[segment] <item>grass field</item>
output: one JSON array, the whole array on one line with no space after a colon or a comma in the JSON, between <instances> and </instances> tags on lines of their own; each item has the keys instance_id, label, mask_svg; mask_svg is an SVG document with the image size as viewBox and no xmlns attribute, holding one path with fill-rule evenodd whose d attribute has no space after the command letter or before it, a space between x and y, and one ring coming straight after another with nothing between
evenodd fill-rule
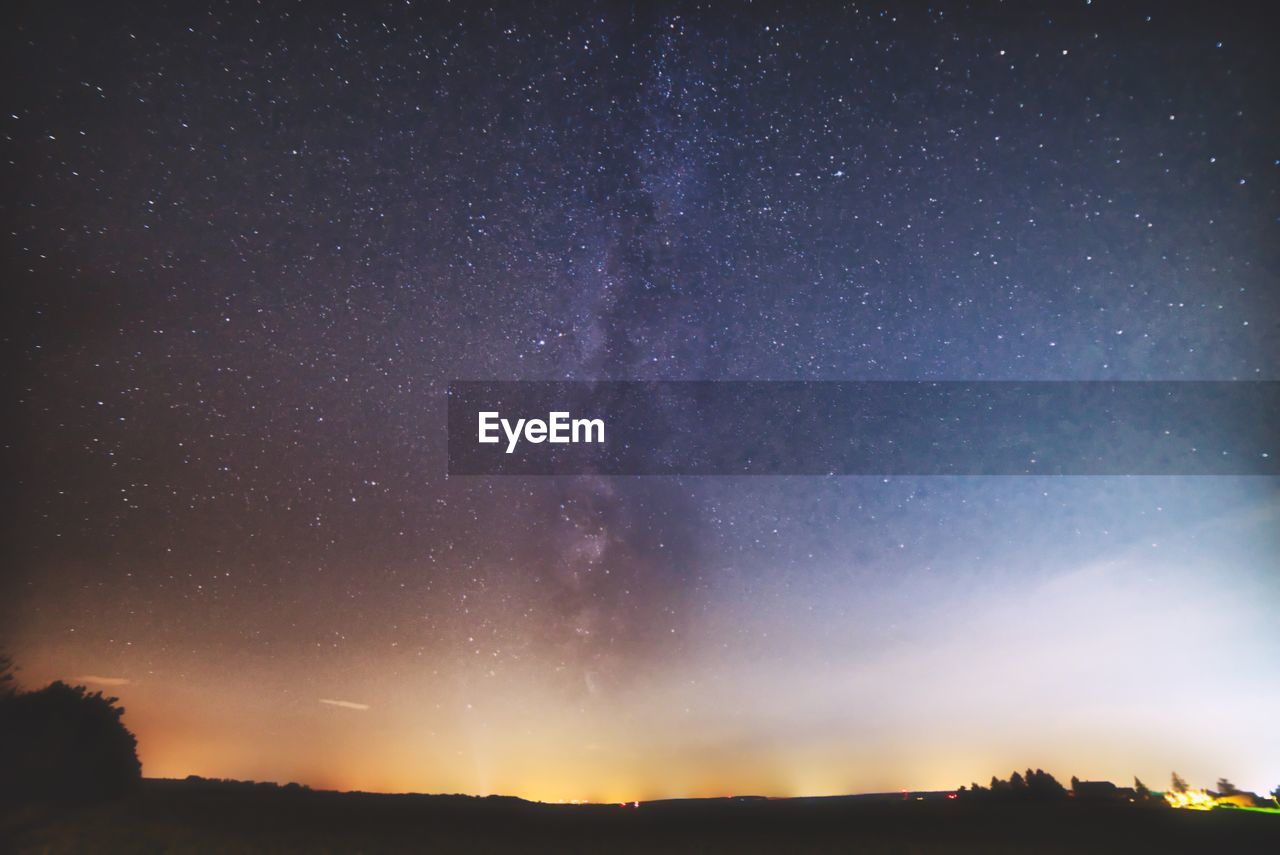
<instances>
[{"instance_id":1,"label":"grass field","mask_svg":"<svg viewBox=\"0 0 1280 855\"><path fill-rule=\"evenodd\" d=\"M80 808L24 807L3 812L0 828L4 851L61 853L244 852L372 853L379 852L898 852L1280 852L1280 817L1249 811L1185 811L1127 804L1018 804L866 797L783 800L712 800L645 803L636 808L607 805L544 805L512 799L318 792L268 788L195 786L179 782L147 781L140 792L116 802Z\"/></svg>"}]
</instances>

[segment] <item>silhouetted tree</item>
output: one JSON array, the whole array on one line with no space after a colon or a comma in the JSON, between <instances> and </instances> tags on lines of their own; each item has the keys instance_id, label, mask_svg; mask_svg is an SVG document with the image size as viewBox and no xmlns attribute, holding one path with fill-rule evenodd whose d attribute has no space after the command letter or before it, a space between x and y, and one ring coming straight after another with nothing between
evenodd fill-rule
<instances>
[{"instance_id":1,"label":"silhouetted tree","mask_svg":"<svg viewBox=\"0 0 1280 855\"><path fill-rule=\"evenodd\" d=\"M1187 783L1174 771L1171 775L1171 791L1179 793L1185 793L1188 789Z\"/></svg>"},{"instance_id":2,"label":"silhouetted tree","mask_svg":"<svg viewBox=\"0 0 1280 855\"><path fill-rule=\"evenodd\" d=\"M104 697L100 692L88 693L84 687L55 682L37 691L11 693L0 699L0 758L0 799L7 801L89 801L122 794L136 786L141 779L141 767L136 752L136 739L122 723L123 708L116 706L117 699Z\"/></svg>"},{"instance_id":3,"label":"silhouetted tree","mask_svg":"<svg viewBox=\"0 0 1280 855\"><path fill-rule=\"evenodd\" d=\"M1134 787L1135 793L1138 799L1146 800L1151 798L1151 793L1149 789L1136 775L1134 778Z\"/></svg>"},{"instance_id":4,"label":"silhouetted tree","mask_svg":"<svg viewBox=\"0 0 1280 855\"><path fill-rule=\"evenodd\" d=\"M1050 774L1041 769L1028 769L1025 774L1014 771L1008 781L1002 780L995 776L991 777L990 788L985 789L975 781L969 788L970 795L978 795L1001 801L1017 800L1022 801L1043 801L1066 797L1066 791L1058 781Z\"/></svg>"},{"instance_id":5,"label":"silhouetted tree","mask_svg":"<svg viewBox=\"0 0 1280 855\"><path fill-rule=\"evenodd\" d=\"M0 653L0 698L8 697L14 694L17 690L14 665L11 657L4 653Z\"/></svg>"},{"instance_id":6,"label":"silhouetted tree","mask_svg":"<svg viewBox=\"0 0 1280 855\"><path fill-rule=\"evenodd\" d=\"M1216 787L1217 792L1221 795L1230 795L1240 793L1240 790L1228 779L1224 777L1220 777L1217 782Z\"/></svg>"},{"instance_id":7,"label":"silhouetted tree","mask_svg":"<svg viewBox=\"0 0 1280 855\"><path fill-rule=\"evenodd\" d=\"M1066 790L1052 775L1038 768L1034 770L1028 770L1026 775L1027 793L1030 798L1040 801L1057 799L1066 797Z\"/></svg>"},{"instance_id":8,"label":"silhouetted tree","mask_svg":"<svg viewBox=\"0 0 1280 855\"><path fill-rule=\"evenodd\" d=\"M1079 789L1080 781L1077 776L1073 775L1070 781L1072 791L1075 791Z\"/></svg>"}]
</instances>

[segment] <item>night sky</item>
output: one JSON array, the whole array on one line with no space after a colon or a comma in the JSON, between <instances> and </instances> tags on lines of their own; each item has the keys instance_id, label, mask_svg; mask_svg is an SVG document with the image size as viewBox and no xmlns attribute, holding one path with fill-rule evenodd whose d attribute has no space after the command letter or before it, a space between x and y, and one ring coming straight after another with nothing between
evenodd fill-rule
<instances>
[{"instance_id":1,"label":"night sky","mask_svg":"<svg viewBox=\"0 0 1280 855\"><path fill-rule=\"evenodd\" d=\"M8 77L2 123L6 479L0 637L28 687L66 678L122 698L147 775L257 778L342 788L512 794L547 800L753 793L787 795L955 786L1031 764L1059 775L1164 784L1173 769L1200 786L1221 776L1262 792L1280 782L1280 743L1269 739L1280 704L1280 484L1272 477L446 478L445 387L452 380L569 379L1280 379L1280 174L1274 24L1248 5L1081 2L1029 4L742 6L376 4L191 3L158 13L127 4L20 3L3 32Z\"/></svg>"}]
</instances>

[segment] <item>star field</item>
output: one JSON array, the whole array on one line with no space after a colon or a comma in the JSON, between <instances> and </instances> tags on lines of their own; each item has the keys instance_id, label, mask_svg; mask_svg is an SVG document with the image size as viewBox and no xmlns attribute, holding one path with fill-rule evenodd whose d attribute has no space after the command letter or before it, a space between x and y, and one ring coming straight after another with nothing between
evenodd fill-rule
<instances>
[{"instance_id":1,"label":"star field","mask_svg":"<svg viewBox=\"0 0 1280 855\"><path fill-rule=\"evenodd\" d=\"M1276 704L1277 494L1273 478L752 479L446 478L443 389L458 379L1276 379L1280 205L1273 54L1263 13L1198 5L1080 2L1008 9L986 4L786 8L596 4L569 10L383 2L323 11L292 3L198 3L149 15L115 6L25 7L3 37L12 75L2 116L8 487L0 639L32 682L91 673L117 678L148 775L253 777L368 789L515 793L537 798L626 798L729 791L786 794L951 785L1030 763L1070 774L1163 779L1170 768L1268 789L1280 759L1232 734L1178 729L1209 714L1248 723ZM1227 669L1201 651L1172 668L1160 648L1180 636L1228 637L1242 651ZM1155 714L1173 716L1168 730L1138 726Z\"/></svg>"}]
</instances>

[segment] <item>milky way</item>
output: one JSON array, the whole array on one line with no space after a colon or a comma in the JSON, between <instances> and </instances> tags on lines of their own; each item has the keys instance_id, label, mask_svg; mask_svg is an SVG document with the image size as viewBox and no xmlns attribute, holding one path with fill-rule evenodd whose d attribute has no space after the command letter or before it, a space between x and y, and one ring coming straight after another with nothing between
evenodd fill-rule
<instances>
[{"instance_id":1,"label":"milky way","mask_svg":"<svg viewBox=\"0 0 1280 855\"><path fill-rule=\"evenodd\" d=\"M795 9L593 6L572 11L365 3L338 14L294 4L190 4L151 16L109 5L22 9L3 36L12 74L3 116L8 480L1 639L30 683L89 674L124 700L148 775L208 774L373 789L515 793L540 798L621 798L748 791L784 794L953 785L1032 764L1066 777L1229 778L1259 789L1274 786L1280 760L1247 737L1280 703L1276 480L1268 478L446 478L444 386L458 379L1278 379L1280 168L1269 23L1240 8L1078 2L1041 8L956 5Z\"/></svg>"}]
</instances>

